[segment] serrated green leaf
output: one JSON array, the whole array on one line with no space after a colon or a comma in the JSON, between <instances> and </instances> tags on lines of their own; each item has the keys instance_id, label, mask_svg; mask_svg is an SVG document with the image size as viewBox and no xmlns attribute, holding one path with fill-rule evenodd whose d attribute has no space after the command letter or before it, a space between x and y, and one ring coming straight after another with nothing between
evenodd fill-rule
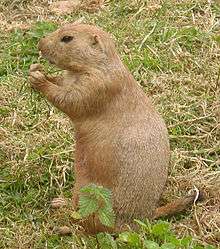
<instances>
[{"instance_id":1,"label":"serrated green leaf","mask_svg":"<svg viewBox=\"0 0 220 249\"><path fill-rule=\"evenodd\" d=\"M79 213L81 216L82 217L87 217L92 214L96 212L98 209L98 205L97 200L93 199L89 196L80 196L79 203Z\"/></svg>"},{"instance_id":2,"label":"serrated green leaf","mask_svg":"<svg viewBox=\"0 0 220 249\"><path fill-rule=\"evenodd\" d=\"M147 240L145 240L144 243L144 248L149 249L159 249L160 248L159 244L153 241Z\"/></svg>"},{"instance_id":3,"label":"serrated green leaf","mask_svg":"<svg viewBox=\"0 0 220 249\"><path fill-rule=\"evenodd\" d=\"M91 184L87 186L86 186L82 188L81 188L80 192L83 193L84 193L95 196L97 199L101 199L106 202L109 202L111 198L111 191L106 188L105 188L101 186L96 186L95 184Z\"/></svg>"},{"instance_id":4,"label":"serrated green leaf","mask_svg":"<svg viewBox=\"0 0 220 249\"><path fill-rule=\"evenodd\" d=\"M108 241L109 241L109 245L110 244L112 249L117 249L118 248L117 245L116 241L114 239L111 235L106 233L105 235Z\"/></svg>"},{"instance_id":5,"label":"serrated green leaf","mask_svg":"<svg viewBox=\"0 0 220 249\"><path fill-rule=\"evenodd\" d=\"M110 199L111 197L111 191L109 189L105 188L101 188L99 189L100 191L100 195L105 199Z\"/></svg>"},{"instance_id":6,"label":"serrated green leaf","mask_svg":"<svg viewBox=\"0 0 220 249\"><path fill-rule=\"evenodd\" d=\"M98 211L98 217L101 223L106 226L111 227L113 227L115 222L115 215L112 209L113 208L105 207L104 208L100 208Z\"/></svg>"},{"instance_id":7,"label":"serrated green leaf","mask_svg":"<svg viewBox=\"0 0 220 249\"><path fill-rule=\"evenodd\" d=\"M79 212L82 217L86 217L94 213L97 214L100 221L103 225L111 227L114 226L115 218L115 216L112 208L111 199L111 191L107 189L100 186L96 186L95 184L91 184L89 185L84 187L79 191L83 194L80 197L79 203L80 208Z\"/></svg>"},{"instance_id":8,"label":"serrated green leaf","mask_svg":"<svg viewBox=\"0 0 220 249\"><path fill-rule=\"evenodd\" d=\"M94 188L96 188L96 185L92 184L88 184L90 185L87 185L81 188L80 191L80 192L85 193L91 193L89 192L93 191Z\"/></svg>"},{"instance_id":9,"label":"serrated green leaf","mask_svg":"<svg viewBox=\"0 0 220 249\"><path fill-rule=\"evenodd\" d=\"M97 186L93 184L88 184L90 185L87 185L80 189L80 192L86 194L92 194L90 193L94 194L96 191Z\"/></svg>"}]
</instances>

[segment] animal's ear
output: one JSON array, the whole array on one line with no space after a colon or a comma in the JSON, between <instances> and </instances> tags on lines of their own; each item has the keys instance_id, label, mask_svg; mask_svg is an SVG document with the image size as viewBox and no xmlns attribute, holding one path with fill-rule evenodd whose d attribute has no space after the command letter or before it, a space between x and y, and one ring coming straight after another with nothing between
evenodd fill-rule
<instances>
[{"instance_id":1,"label":"animal's ear","mask_svg":"<svg viewBox=\"0 0 220 249\"><path fill-rule=\"evenodd\" d=\"M92 46L97 48L103 51L103 53L105 49L103 48L105 48L103 43L99 35L96 34L92 36Z\"/></svg>"}]
</instances>

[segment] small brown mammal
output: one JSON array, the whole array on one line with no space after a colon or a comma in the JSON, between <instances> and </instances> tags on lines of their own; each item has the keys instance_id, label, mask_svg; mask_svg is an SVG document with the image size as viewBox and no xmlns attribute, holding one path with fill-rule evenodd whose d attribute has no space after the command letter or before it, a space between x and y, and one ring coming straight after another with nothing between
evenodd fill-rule
<instances>
[{"instance_id":1,"label":"small brown mammal","mask_svg":"<svg viewBox=\"0 0 220 249\"><path fill-rule=\"evenodd\" d=\"M73 204L77 207L79 190L82 186L94 183L108 188L112 191L113 207L116 214L116 229L120 229L125 224L132 225L134 218L156 218L160 216L172 214L179 210L183 210L188 205L193 203L194 194L187 203L180 200L177 206L173 203L160 209L156 209L160 197L162 193L167 179L170 151L167 130L163 120L154 108L149 100L120 59L116 51L113 41L107 33L94 26L82 24L67 24L39 41L39 49L44 57L64 71L63 77L53 77L45 74L40 65L32 65L30 69L30 80L33 87L38 90L54 105L69 116L75 125L76 149L75 171L76 179L73 196ZM96 223L96 231L92 230L88 221L85 228L90 232L105 231L106 228Z\"/></svg>"}]
</instances>

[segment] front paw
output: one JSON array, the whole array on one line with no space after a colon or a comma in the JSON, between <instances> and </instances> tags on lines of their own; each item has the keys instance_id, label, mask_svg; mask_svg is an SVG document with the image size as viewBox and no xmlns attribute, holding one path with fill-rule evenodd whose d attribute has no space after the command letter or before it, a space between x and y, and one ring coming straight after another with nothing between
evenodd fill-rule
<instances>
[{"instance_id":1,"label":"front paw","mask_svg":"<svg viewBox=\"0 0 220 249\"><path fill-rule=\"evenodd\" d=\"M42 65L40 64L36 64L38 63L34 64L31 64L30 66L29 73L36 71L40 71L40 72L44 73L44 70Z\"/></svg>"},{"instance_id":2,"label":"front paw","mask_svg":"<svg viewBox=\"0 0 220 249\"><path fill-rule=\"evenodd\" d=\"M35 70L31 71L30 69L29 74L29 80L31 84L32 87L37 90L41 90L41 88L45 86L48 82L48 81L45 75L40 71L33 71Z\"/></svg>"}]
</instances>

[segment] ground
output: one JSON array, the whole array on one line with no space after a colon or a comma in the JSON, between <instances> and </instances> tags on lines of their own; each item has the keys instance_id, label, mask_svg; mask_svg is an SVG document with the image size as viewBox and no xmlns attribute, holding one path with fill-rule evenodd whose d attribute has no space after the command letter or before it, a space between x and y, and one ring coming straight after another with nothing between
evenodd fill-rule
<instances>
[{"instance_id":1,"label":"ground","mask_svg":"<svg viewBox=\"0 0 220 249\"><path fill-rule=\"evenodd\" d=\"M68 210L52 211L49 204L54 197L60 196L71 197L71 190L74 184L74 133L71 121L30 88L27 76L27 71L31 63L42 62L49 71L56 73L57 69L51 67L38 56L36 45L41 36L63 23L80 19L84 22L98 25L112 34L122 58L146 93L152 98L156 107L165 119L169 132L172 153L168 183L163 198L165 202L184 195L194 187L205 190L206 199L184 214L169 220L178 236L189 234L202 243L209 243L219 248L220 238L220 78L220 51L218 43L220 39L220 6L218 1L188 0L184 1L138 1L113 0L105 2L101 9L80 8L68 15L58 16L49 10L47 1L40 0L18 1L3 0L0 4L0 115L0 165L1 169L0 184L0 248L32 248L36 249L47 248L74 248L74 241L79 240L76 236L61 238L54 234L54 227L62 225L72 225Z\"/></svg>"}]
</instances>

